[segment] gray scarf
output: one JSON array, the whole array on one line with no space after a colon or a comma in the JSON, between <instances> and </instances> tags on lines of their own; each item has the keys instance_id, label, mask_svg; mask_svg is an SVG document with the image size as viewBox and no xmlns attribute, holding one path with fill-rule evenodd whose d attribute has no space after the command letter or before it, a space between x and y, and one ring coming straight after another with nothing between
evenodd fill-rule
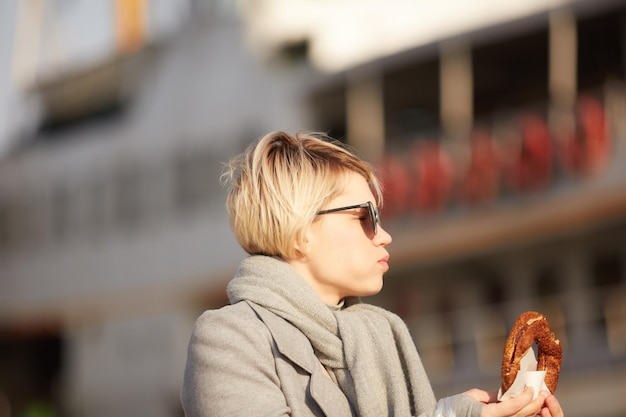
<instances>
[{"instance_id":1,"label":"gray scarf","mask_svg":"<svg viewBox=\"0 0 626 417\"><path fill-rule=\"evenodd\" d=\"M228 295L231 303L247 300L262 306L294 325L309 339L319 360L336 378L337 382L360 417L400 416L405 417L434 411L436 401L433 392L412 339L403 321L397 316L381 308L363 303L357 298L345 299L345 308L335 311L327 306L308 283L295 272L291 266L282 260L265 256L251 256L243 261L234 279L228 285Z\"/></svg>"}]
</instances>

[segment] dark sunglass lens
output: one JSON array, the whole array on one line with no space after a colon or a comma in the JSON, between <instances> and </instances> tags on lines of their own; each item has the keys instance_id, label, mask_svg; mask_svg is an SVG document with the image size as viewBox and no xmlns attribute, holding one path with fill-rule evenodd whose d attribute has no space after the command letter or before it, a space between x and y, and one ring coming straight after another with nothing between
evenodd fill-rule
<instances>
[{"instance_id":1,"label":"dark sunglass lens","mask_svg":"<svg viewBox=\"0 0 626 417\"><path fill-rule=\"evenodd\" d=\"M368 211L372 228L372 229L375 235L377 232L378 214L375 209L372 202L368 202Z\"/></svg>"}]
</instances>

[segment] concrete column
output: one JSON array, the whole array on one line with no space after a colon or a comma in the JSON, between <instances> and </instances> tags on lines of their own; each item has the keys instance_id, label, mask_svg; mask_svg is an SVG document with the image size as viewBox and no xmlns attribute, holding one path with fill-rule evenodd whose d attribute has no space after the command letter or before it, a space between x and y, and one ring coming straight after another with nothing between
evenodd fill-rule
<instances>
[{"instance_id":1,"label":"concrete column","mask_svg":"<svg viewBox=\"0 0 626 417\"><path fill-rule=\"evenodd\" d=\"M626 249L621 248L620 255L620 264L621 275L617 286L605 295L604 306L604 312L607 328L607 342L612 356L618 357L626 354Z\"/></svg>"},{"instance_id":2,"label":"concrete column","mask_svg":"<svg viewBox=\"0 0 626 417\"><path fill-rule=\"evenodd\" d=\"M446 43L441 46L440 93L440 109L442 129L445 136L452 139L461 139L469 136L473 123L473 78L471 50L469 45L462 43Z\"/></svg>"},{"instance_id":3,"label":"concrete column","mask_svg":"<svg viewBox=\"0 0 626 417\"><path fill-rule=\"evenodd\" d=\"M348 143L356 149L361 157L370 162L374 162L381 158L384 148L385 126L383 87L383 81L381 73L376 70L351 72L348 77L346 98L347 132Z\"/></svg>"},{"instance_id":4,"label":"concrete column","mask_svg":"<svg viewBox=\"0 0 626 417\"><path fill-rule=\"evenodd\" d=\"M549 19L549 89L551 106L550 111L550 123L553 128L560 126L564 123L572 123L571 112L573 110L577 94L577 39L576 18L570 10L559 10L551 12Z\"/></svg>"},{"instance_id":5,"label":"concrete column","mask_svg":"<svg viewBox=\"0 0 626 417\"><path fill-rule=\"evenodd\" d=\"M565 289L565 310L566 324L568 332L567 337L568 352L573 363L593 359L585 356L593 356L594 349L603 342L602 336L597 333L598 329L594 327L594 320L598 319L595 307L596 294L591 287L589 273L589 259L583 246L576 246L566 252L562 262L563 276L566 281L563 286Z\"/></svg>"}]
</instances>

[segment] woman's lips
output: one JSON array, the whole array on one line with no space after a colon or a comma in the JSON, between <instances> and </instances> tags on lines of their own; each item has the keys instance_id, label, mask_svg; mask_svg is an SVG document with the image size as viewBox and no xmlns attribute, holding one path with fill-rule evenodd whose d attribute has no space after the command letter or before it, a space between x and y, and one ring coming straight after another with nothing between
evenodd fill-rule
<instances>
[{"instance_id":1,"label":"woman's lips","mask_svg":"<svg viewBox=\"0 0 626 417\"><path fill-rule=\"evenodd\" d=\"M389 255L386 255L378 261L379 264L385 268L385 270L388 270L389 268L388 262L389 260Z\"/></svg>"}]
</instances>

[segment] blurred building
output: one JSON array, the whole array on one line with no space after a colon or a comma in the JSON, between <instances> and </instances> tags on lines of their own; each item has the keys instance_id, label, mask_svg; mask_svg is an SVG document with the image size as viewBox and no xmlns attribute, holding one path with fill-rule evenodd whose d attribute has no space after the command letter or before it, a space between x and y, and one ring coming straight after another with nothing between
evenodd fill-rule
<instances>
[{"instance_id":1,"label":"blurred building","mask_svg":"<svg viewBox=\"0 0 626 417\"><path fill-rule=\"evenodd\" d=\"M462 4L455 2L378 2L239 1L49 1L10 1L0 5L0 56L5 65L0 66L0 415L15 415L45 403L62 416L181 416L178 398L190 328L200 311L226 304L224 289L243 254L231 235L223 208L224 192L218 181L222 162L269 130L323 130L350 143L379 169L386 186L385 226L394 236L384 292L370 300L400 313L409 325L439 397L476 386L497 391L503 342L517 314L532 308L545 313L566 349L558 395L569 417L618 417L626 409L626 298L626 1L539 0L516 5L487 0Z\"/></svg>"}]
</instances>

